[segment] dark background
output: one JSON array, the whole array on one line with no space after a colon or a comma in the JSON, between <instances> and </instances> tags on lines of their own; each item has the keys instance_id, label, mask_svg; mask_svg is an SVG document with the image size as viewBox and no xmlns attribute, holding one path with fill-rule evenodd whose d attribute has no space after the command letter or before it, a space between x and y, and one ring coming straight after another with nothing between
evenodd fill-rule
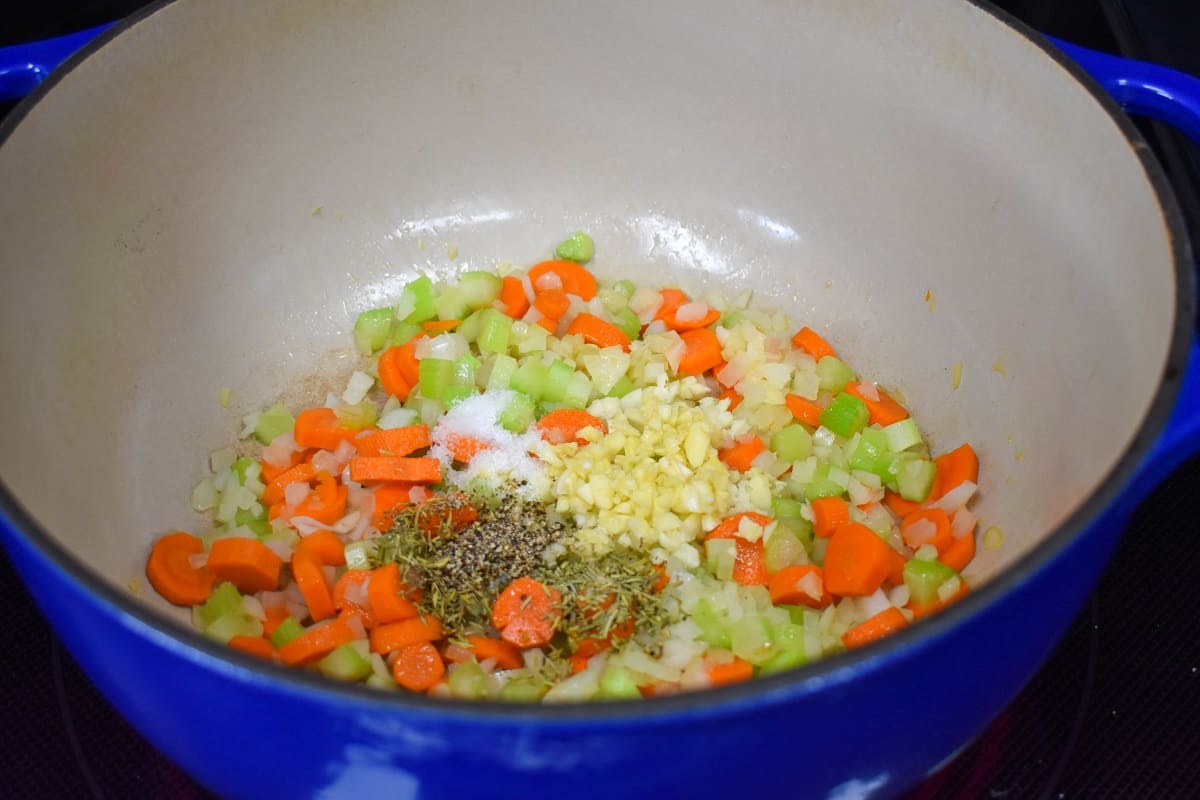
<instances>
[{"instance_id":1,"label":"dark background","mask_svg":"<svg viewBox=\"0 0 1200 800\"><path fill-rule=\"evenodd\" d=\"M1139 509L1095 594L1046 666L976 742L909 796L910 800L938 798L1200 797L1200 549L1195 508L1200 495L1200 458L1183 466ZM100 697L44 623L4 556L0 553L0 585L6 641L0 652L0 717L7 735L0 751L0 796L17 798L100 797L204 798L208 795L145 742ZM996 3L1037 29L1089 47L1168 64L1200 76L1200 3L1195 0L1071 0L1027 0ZM46 2L5 11L0 46L64 34L120 18L145 5L135 0L85 0L81 2ZM1172 179L1196 243L1200 240L1200 151L1169 130L1139 122ZM12 107L0 103L0 116Z\"/></svg>"}]
</instances>

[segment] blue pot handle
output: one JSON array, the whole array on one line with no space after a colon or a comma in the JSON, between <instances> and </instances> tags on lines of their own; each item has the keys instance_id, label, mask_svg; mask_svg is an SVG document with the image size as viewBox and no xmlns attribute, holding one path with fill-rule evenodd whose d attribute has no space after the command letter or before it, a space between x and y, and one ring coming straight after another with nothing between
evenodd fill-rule
<instances>
[{"instance_id":1,"label":"blue pot handle","mask_svg":"<svg viewBox=\"0 0 1200 800\"><path fill-rule=\"evenodd\" d=\"M112 24L108 23L100 26L51 39L0 48L0 102L15 100L28 94L65 60Z\"/></svg>"}]
</instances>

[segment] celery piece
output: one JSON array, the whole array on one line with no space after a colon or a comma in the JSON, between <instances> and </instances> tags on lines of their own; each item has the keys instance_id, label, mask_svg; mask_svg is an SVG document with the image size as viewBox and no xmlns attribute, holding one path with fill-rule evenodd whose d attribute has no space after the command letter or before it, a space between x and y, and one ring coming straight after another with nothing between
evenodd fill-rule
<instances>
[{"instance_id":1,"label":"celery piece","mask_svg":"<svg viewBox=\"0 0 1200 800\"><path fill-rule=\"evenodd\" d=\"M443 286L434 296L434 304L438 320L461 320L466 317L470 309L462 292L457 286Z\"/></svg>"},{"instance_id":2,"label":"celery piece","mask_svg":"<svg viewBox=\"0 0 1200 800\"><path fill-rule=\"evenodd\" d=\"M225 614L219 617L205 628L204 633L215 640L226 644L233 636L241 636L260 637L264 633L261 621L243 612L240 608L236 611Z\"/></svg>"},{"instance_id":3,"label":"celery piece","mask_svg":"<svg viewBox=\"0 0 1200 800\"><path fill-rule=\"evenodd\" d=\"M629 670L620 665L609 662L603 669L600 680L600 697L604 699L633 699L641 697L640 691Z\"/></svg>"},{"instance_id":4,"label":"celery piece","mask_svg":"<svg viewBox=\"0 0 1200 800\"><path fill-rule=\"evenodd\" d=\"M359 430L375 425L378 419L378 407L370 400L364 400L356 404L350 405L342 405L334 409L334 413L341 427L354 430Z\"/></svg>"},{"instance_id":5,"label":"celery piece","mask_svg":"<svg viewBox=\"0 0 1200 800\"><path fill-rule=\"evenodd\" d=\"M474 386L476 373L481 363L479 359L469 353L465 353L457 358L454 362L454 368L451 381L452 385L465 386Z\"/></svg>"},{"instance_id":6,"label":"celery piece","mask_svg":"<svg viewBox=\"0 0 1200 800\"><path fill-rule=\"evenodd\" d=\"M345 545L344 550L345 559L347 568L362 570L369 569L371 565L371 560L375 550L375 544L369 540L351 542Z\"/></svg>"},{"instance_id":7,"label":"celery piece","mask_svg":"<svg viewBox=\"0 0 1200 800\"><path fill-rule=\"evenodd\" d=\"M938 561L928 560L910 559L903 568L903 577L905 585L909 588L910 596L915 603L923 605L931 603L938 599L938 589L948 580L955 577L959 577L959 573L950 567Z\"/></svg>"},{"instance_id":8,"label":"celery piece","mask_svg":"<svg viewBox=\"0 0 1200 800\"><path fill-rule=\"evenodd\" d=\"M437 316L437 309L434 304L433 287L433 281L427 276L421 276L406 285L401 295L397 308L396 316L403 321L409 323L418 323L430 320Z\"/></svg>"},{"instance_id":9,"label":"celery piece","mask_svg":"<svg viewBox=\"0 0 1200 800\"><path fill-rule=\"evenodd\" d=\"M633 282L627 279L622 279L614 282L612 285L613 290L623 295L627 301L633 296L636 288Z\"/></svg>"},{"instance_id":10,"label":"celery piece","mask_svg":"<svg viewBox=\"0 0 1200 800\"><path fill-rule=\"evenodd\" d=\"M705 548L705 566L708 571L720 580L731 580L736 561L736 542L729 538L708 539L704 544Z\"/></svg>"},{"instance_id":11,"label":"celery piece","mask_svg":"<svg viewBox=\"0 0 1200 800\"><path fill-rule=\"evenodd\" d=\"M607 394L610 397L621 398L633 391L635 386L630 378L626 375L622 375L616 382Z\"/></svg>"},{"instance_id":12,"label":"celery piece","mask_svg":"<svg viewBox=\"0 0 1200 800\"><path fill-rule=\"evenodd\" d=\"M420 324L405 322L397 322L393 327L389 340L390 345L396 346L400 346L407 343L424 330Z\"/></svg>"},{"instance_id":13,"label":"celery piece","mask_svg":"<svg viewBox=\"0 0 1200 800\"><path fill-rule=\"evenodd\" d=\"M573 234L556 247L555 252L558 258L569 260L582 264L588 263L594 255L594 242L587 233L580 231Z\"/></svg>"},{"instance_id":14,"label":"celery piece","mask_svg":"<svg viewBox=\"0 0 1200 800\"><path fill-rule=\"evenodd\" d=\"M565 362L560 360L554 360L546 370L546 375L541 399L554 403L562 402L565 396L574 372L573 368Z\"/></svg>"},{"instance_id":15,"label":"celery piece","mask_svg":"<svg viewBox=\"0 0 1200 800\"><path fill-rule=\"evenodd\" d=\"M477 342L483 327L485 316L490 309L472 311L461 323L455 330L469 342Z\"/></svg>"},{"instance_id":16,"label":"celery piece","mask_svg":"<svg viewBox=\"0 0 1200 800\"><path fill-rule=\"evenodd\" d=\"M781 525L775 529L764 548L764 561L769 571L776 572L789 565L807 562L807 556L804 543L793 531Z\"/></svg>"},{"instance_id":17,"label":"celery piece","mask_svg":"<svg viewBox=\"0 0 1200 800\"><path fill-rule=\"evenodd\" d=\"M466 271L460 275L458 287L463 298L469 308L478 309L491 307L492 303L499 298L502 285L502 279L494 273L483 271Z\"/></svg>"},{"instance_id":18,"label":"celery piece","mask_svg":"<svg viewBox=\"0 0 1200 800\"><path fill-rule=\"evenodd\" d=\"M495 391L508 389L518 366L516 359L506 354L497 354L493 360L485 391Z\"/></svg>"},{"instance_id":19,"label":"celery piece","mask_svg":"<svg viewBox=\"0 0 1200 800\"><path fill-rule=\"evenodd\" d=\"M241 611L242 597L234 585L228 582L221 582L213 591L205 602L199 608L199 615L202 625L206 628L222 616Z\"/></svg>"},{"instance_id":20,"label":"celery piece","mask_svg":"<svg viewBox=\"0 0 1200 800\"><path fill-rule=\"evenodd\" d=\"M469 386L454 384L445 389L442 399L444 406L448 409L453 407L464 400L475 395L478 391L473 385Z\"/></svg>"},{"instance_id":21,"label":"celery piece","mask_svg":"<svg viewBox=\"0 0 1200 800\"><path fill-rule=\"evenodd\" d=\"M896 459L895 470L895 479L898 492L902 498L911 502L924 502L928 496L933 484L936 474L936 466L934 462L905 453Z\"/></svg>"},{"instance_id":22,"label":"celery piece","mask_svg":"<svg viewBox=\"0 0 1200 800\"><path fill-rule=\"evenodd\" d=\"M786 611L793 625L803 628L805 614L811 610L804 606L784 604L780 604L775 606Z\"/></svg>"},{"instance_id":23,"label":"celery piece","mask_svg":"<svg viewBox=\"0 0 1200 800\"><path fill-rule=\"evenodd\" d=\"M789 620L780 624L772 624L771 629L774 640L775 652L761 666L762 672L767 674L801 666L808 662L804 645L805 633L802 615L798 620L792 609L796 607L787 607Z\"/></svg>"},{"instance_id":24,"label":"celery piece","mask_svg":"<svg viewBox=\"0 0 1200 800\"><path fill-rule=\"evenodd\" d=\"M238 526L243 526L254 532L257 537L261 539L269 536L272 532L271 525L265 517L257 516L247 509L239 509L235 512L234 519L234 524Z\"/></svg>"},{"instance_id":25,"label":"celery piece","mask_svg":"<svg viewBox=\"0 0 1200 800\"><path fill-rule=\"evenodd\" d=\"M350 642L339 646L317 663L318 670L327 677L343 681L354 682L362 681L371 675L373 671L369 660L362 655Z\"/></svg>"},{"instance_id":26,"label":"celery piece","mask_svg":"<svg viewBox=\"0 0 1200 800\"><path fill-rule=\"evenodd\" d=\"M443 397L445 391L453 382L455 371L455 362L447 359L431 358L423 358L418 362L419 388L420 394L426 398L440 401Z\"/></svg>"},{"instance_id":27,"label":"celery piece","mask_svg":"<svg viewBox=\"0 0 1200 800\"><path fill-rule=\"evenodd\" d=\"M235 474L240 485L245 485L247 477L247 469L258 462L253 457L241 457L234 461L231 467Z\"/></svg>"},{"instance_id":28,"label":"celery piece","mask_svg":"<svg viewBox=\"0 0 1200 800\"><path fill-rule=\"evenodd\" d=\"M514 433L524 433L533 422L535 409L534 402L527 396L519 392L515 392L512 398L498 416L498 423L505 429Z\"/></svg>"},{"instance_id":29,"label":"celery piece","mask_svg":"<svg viewBox=\"0 0 1200 800\"><path fill-rule=\"evenodd\" d=\"M367 357L385 346L388 340L395 311L390 307L384 307L365 311L359 314L356 320L354 328L354 339L358 352Z\"/></svg>"},{"instance_id":30,"label":"celery piece","mask_svg":"<svg viewBox=\"0 0 1200 800\"><path fill-rule=\"evenodd\" d=\"M494 309L487 309L481 312L481 326L476 342L480 352L506 353L508 348L514 322L506 315Z\"/></svg>"},{"instance_id":31,"label":"celery piece","mask_svg":"<svg viewBox=\"0 0 1200 800\"><path fill-rule=\"evenodd\" d=\"M294 617L288 616L283 620L269 636L271 643L277 648L281 647L297 638L305 632L304 628Z\"/></svg>"},{"instance_id":32,"label":"celery piece","mask_svg":"<svg viewBox=\"0 0 1200 800\"><path fill-rule=\"evenodd\" d=\"M894 455L890 448L887 434L882 430L874 428L867 428L861 431L859 442L850 457L849 464L852 469L868 471L877 475L882 479L887 480L892 477L890 469L894 460Z\"/></svg>"},{"instance_id":33,"label":"celery piece","mask_svg":"<svg viewBox=\"0 0 1200 800\"><path fill-rule=\"evenodd\" d=\"M771 630L765 619L758 614L752 613L743 616L733 624L730 630L731 649L735 655L753 664L761 664L768 660L774 652L774 642Z\"/></svg>"},{"instance_id":34,"label":"celery piece","mask_svg":"<svg viewBox=\"0 0 1200 800\"><path fill-rule=\"evenodd\" d=\"M762 674L772 674L802 666L807 663L807 656L803 644L799 647L792 649L781 649L760 665Z\"/></svg>"},{"instance_id":35,"label":"celery piece","mask_svg":"<svg viewBox=\"0 0 1200 800\"><path fill-rule=\"evenodd\" d=\"M254 435L262 444L268 444L278 436L292 430L295 423L295 419L288 409L281 403L277 403L260 413L255 424Z\"/></svg>"},{"instance_id":36,"label":"celery piece","mask_svg":"<svg viewBox=\"0 0 1200 800\"><path fill-rule=\"evenodd\" d=\"M856 396L844 392L835 396L826 408L820 414L820 424L843 438L848 438L864 429L869 419L869 411L865 403Z\"/></svg>"},{"instance_id":37,"label":"celery piece","mask_svg":"<svg viewBox=\"0 0 1200 800\"><path fill-rule=\"evenodd\" d=\"M538 358L530 358L520 365L513 376L511 383L512 388L536 401L542 398L545 390L547 375L547 368Z\"/></svg>"},{"instance_id":38,"label":"celery piece","mask_svg":"<svg viewBox=\"0 0 1200 800\"><path fill-rule=\"evenodd\" d=\"M452 696L464 699L484 699L488 694L486 674L477 662L472 659L458 664L450 673L447 679L448 687Z\"/></svg>"},{"instance_id":39,"label":"celery piece","mask_svg":"<svg viewBox=\"0 0 1200 800\"><path fill-rule=\"evenodd\" d=\"M845 489L835 481L829 478L830 464L822 463L816 467L813 478L810 482L803 487L804 498L809 501L821 497L840 496L845 493Z\"/></svg>"},{"instance_id":40,"label":"celery piece","mask_svg":"<svg viewBox=\"0 0 1200 800\"><path fill-rule=\"evenodd\" d=\"M782 517L778 519L779 524L794 534L809 548L812 544L814 536L811 522L800 517Z\"/></svg>"},{"instance_id":41,"label":"celery piece","mask_svg":"<svg viewBox=\"0 0 1200 800\"><path fill-rule=\"evenodd\" d=\"M547 687L544 683L531 678L515 678L506 682L501 689L498 696L498 700L517 702L530 702L539 700L546 693Z\"/></svg>"},{"instance_id":42,"label":"celery piece","mask_svg":"<svg viewBox=\"0 0 1200 800\"><path fill-rule=\"evenodd\" d=\"M812 453L812 440L811 435L804 426L798 423L792 423L775 432L770 438L770 450L780 459L787 462L793 462L807 458Z\"/></svg>"},{"instance_id":43,"label":"celery piece","mask_svg":"<svg viewBox=\"0 0 1200 800\"><path fill-rule=\"evenodd\" d=\"M887 438L889 449L896 454L920 443L922 439L918 428L914 420L909 417L881 428Z\"/></svg>"},{"instance_id":44,"label":"celery piece","mask_svg":"<svg viewBox=\"0 0 1200 800\"><path fill-rule=\"evenodd\" d=\"M840 392L844 390L846 384L856 379L855 373L844 362L833 356L825 356L817 362L816 369L820 382L820 390L830 392Z\"/></svg>"},{"instance_id":45,"label":"celery piece","mask_svg":"<svg viewBox=\"0 0 1200 800\"><path fill-rule=\"evenodd\" d=\"M728 628L726 615L718 610L709 598L701 598L693 610L691 619L701 630L700 638L714 647L729 648L730 644L730 633Z\"/></svg>"},{"instance_id":46,"label":"celery piece","mask_svg":"<svg viewBox=\"0 0 1200 800\"><path fill-rule=\"evenodd\" d=\"M778 496L772 498L772 516L778 519L787 517L802 518L802 513L803 503L793 498Z\"/></svg>"},{"instance_id":47,"label":"celery piece","mask_svg":"<svg viewBox=\"0 0 1200 800\"><path fill-rule=\"evenodd\" d=\"M640 321L634 312L628 308L624 308L612 313L612 321L614 325L624 332L629 339L635 340L639 337L641 330L641 325Z\"/></svg>"},{"instance_id":48,"label":"celery piece","mask_svg":"<svg viewBox=\"0 0 1200 800\"><path fill-rule=\"evenodd\" d=\"M572 374L571 379L563 398L562 403L565 407L571 408L582 409L586 407L591 396L592 384L591 379L582 372L576 371Z\"/></svg>"}]
</instances>

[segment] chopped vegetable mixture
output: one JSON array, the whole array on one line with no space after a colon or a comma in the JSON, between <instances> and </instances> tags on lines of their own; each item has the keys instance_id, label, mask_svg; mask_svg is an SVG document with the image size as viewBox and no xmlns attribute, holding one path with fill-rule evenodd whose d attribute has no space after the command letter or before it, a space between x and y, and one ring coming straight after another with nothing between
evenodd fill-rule
<instances>
[{"instance_id":1,"label":"chopped vegetable mixture","mask_svg":"<svg viewBox=\"0 0 1200 800\"><path fill-rule=\"evenodd\" d=\"M934 458L901 398L858 376L819 332L738 302L696 299L677 287L655 288L599 279L586 265L595 253L591 237L578 232L557 246L554 259L503 275L473 270L441 285L424 276L408 283L395 304L361 313L353 329L361 362L341 393L319 407L292 410L279 403L247 418L242 442L212 454L211 473L193 491L192 507L211 514L213 527L198 536L176 530L156 540L145 569L152 586L171 603L192 608L194 625L228 646L275 662L381 688L460 698L550 702L633 698L729 684L869 644L961 598L969 589L960 573L975 555L977 522L968 507L978 481L978 459L966 443Z\"/></svg>"}]
</instances>

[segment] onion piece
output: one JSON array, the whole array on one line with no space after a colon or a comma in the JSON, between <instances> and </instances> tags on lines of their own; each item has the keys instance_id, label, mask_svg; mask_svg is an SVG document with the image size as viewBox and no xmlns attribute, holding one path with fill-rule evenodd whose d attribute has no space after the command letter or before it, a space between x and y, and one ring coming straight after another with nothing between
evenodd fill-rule
<instances>
[{"instance_id":1,"label":"onion piece","mask_svg":"<svg viewBox=\"0 0 1200 800\"><path fill-rule=\"evenodd\" d=\"M857 392L865 399L874 402L878 402L881 398L876 386L871 383L859 383L857 386Z\"/></svg>"},{"instance_id":2,"label":"onion piece","mask_svg":"<svg viewBox=\"0 0 1200 800\"><path fill-rule=\"evenodd\" d=\"M698 321L703 319L708 315L710 308L706 303L698 301L692 301L681 305L676 311L675 318L679 323L685 323Z\"/></svg>"},{"instance_id":3,"label":"onion piece","mask_svg":"<svg viewBox=\"0 0 1200 800\"><path fill-rule=\"evenodd\" d=\"M187 560L190 567L197 570L206 567L208 556L208 552L201 552L188 555Z\"/></svg>"},{"instance_id":4,"label":"onion piece","mask_svg":"<svg viewBox=\"0 0 1200 800\"><path fill-rule=\"evenodd\" d=\"M977 484L971 481L964 481L935 502L926 507L933 509L940 509L952 515L960 509L965 507L967 503L975 493L977 489Z\"/></svg>"},{"instance_id":5,"label":"onion piece","mask_svg":"<svg viewBox=\"0 0 1200 800\"><path fill-rule=\"evenodd\" d=\"M296 443L292 432L288 431L275 437L262 451L262 460L272 466L284 468L291 466L292 454L302 449Z\"/></svg>"},{"instance_id":6,"label":"onion piece","mask_svg":"<svg viewBox=\"0 0 1200 800\"><path fill-rule=\"evenodd\" d=\"M951 531L955 539L959 539L974 532L977 523L977 519L974 514L964 507L959 509L953 516L951 524Z\"/></svg>"},{"instance_id":7,"label":"onion piece","mask_svg":"<svg viewBox=\"0 0 1200 800\"><path fill-rule=\"evenodd\" d=\"M301 481L289 484L284 487L284 499L287 506L294 507L303 502L310 492L310 488L307 482Z\"/></svg>"},{"instance_id":8,"label":"onion piece","mask_svg":"<svg viewBox=\"0 0 1200 800\"><path fill-rule=\"evenodd\" d=\"M284 540L275 538L263 540L263 544L283 560L286 561L290 560L293 550L291 546Z\"/></svg>"},{"instance_id":9,"label":"onion piece","mask_svg":"<svg viewBox=\"0 0 1200 800\"><path fill-rule=\"evenodd\" d=\"M937 530L936 524L932 521L926 518L921 518L906 527L904 533L904 537L907 543L913 547L919 547L930 541L936 536Z\"/></svg>"},{"instance_id":10,"label":"onion piece","mask_svg":"<svg viewBox=\"0 0 1200 800\"><path fill-rule=\"evenodd\" d=\"M539 292L544 291L563 290L563 284L560 276L552 270L548 270L540 274L532 284L534 289Z\"/></svg>"}]
</instances>

